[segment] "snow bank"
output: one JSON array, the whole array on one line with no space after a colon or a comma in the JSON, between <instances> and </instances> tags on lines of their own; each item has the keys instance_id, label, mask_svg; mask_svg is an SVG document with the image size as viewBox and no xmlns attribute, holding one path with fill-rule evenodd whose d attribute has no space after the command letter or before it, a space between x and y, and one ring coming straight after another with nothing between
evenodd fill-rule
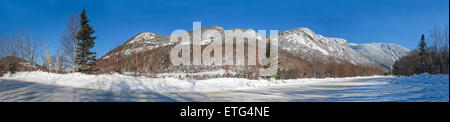
<instances>
[{"instance_id":1,"label":"snow bank","mask_svg":"<svg viewBox=\"0 0 450 122\"><path fill-rule=\"evenodd\" d=\"M237 73L233 72L232 72L221 69L222 70L210 71L205 72L191 73L163 73L157 74L157 78L184 78L196 76L207 77L219 76L223 76L227 74L234 75Z\"/></svg>"},{"instance_id":2,"label":"snow bank","mask_svg":"<svg viewBox=\"0 0 450 122\"><path fill-rule=\"evenodd\" d=\"M435 101L448 101L449 99L449 75L447 74L433 75L425 73L423 74L416 75L410 76L404 76L393 79L390 83L390 85L395 85L408 86L411 88L422 88L421 93L426 96L423 96L434 100L435 100L435 98L439 99Z\"/></svg>"},{"instance_id":3,"label":"snow bank","mask_svg":"<svg viewBox=\"0 0 450 122\"><path fill-rule=\"evenodd\" d=\"M321 82L357 80L366 78L381 77L381 76L360 77L342 78L309 79L308 78L302 79L280 80L273 80L275 79L267 80L262 79L256 80L252 80L240 78L221 78L202 80L184 80L172 78L152 78L128 76L117 74L93 75L88 75L79 73L65 74L57 74L35 71L37 72L20 72L13 74L7 74L3 77L0 80L9 80L29 82L52 85L73 87L78 88L96 89L117 92L132 92L136 93L155 92L207 92L224 91L239 90L259 88L264 88L283 87L302 84L318 83Z\"/></svg>"}]
</instances>

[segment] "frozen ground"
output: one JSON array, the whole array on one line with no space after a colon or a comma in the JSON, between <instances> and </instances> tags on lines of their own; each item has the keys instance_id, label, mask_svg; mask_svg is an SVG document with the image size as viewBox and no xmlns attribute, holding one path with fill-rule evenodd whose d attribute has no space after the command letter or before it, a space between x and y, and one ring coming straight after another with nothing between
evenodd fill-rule
<instances>
[{"instance_id":1,"label":"frozen ground","mask_svg":"<svg viewBox=\"0 0 450 122\"><path fill-rule=\"evenodd\" d=\"M334 101L438 101L449 102L448 75L434 75L424 74L407 77L379 76L342 78L310 79L278 80L252 80L233 78L225 78L205 80L185 80L166 78L150 78L125 76L116 74L110 75L98 75L68 74L64 75L52 74L41 72L23 72L13 75L6 75L0 79L0 101L109 101L113 102L118 101L167 101L171 102L176 101L286 101L290 102L307 101L315 101L319 102Z\"/></svg>"}]
</instances>

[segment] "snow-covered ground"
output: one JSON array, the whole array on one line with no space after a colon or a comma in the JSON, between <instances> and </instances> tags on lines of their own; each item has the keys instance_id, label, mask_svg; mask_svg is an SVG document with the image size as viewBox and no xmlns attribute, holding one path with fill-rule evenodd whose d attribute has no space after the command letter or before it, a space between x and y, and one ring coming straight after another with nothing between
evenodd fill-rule
<instances>
[{"instance_id":1,"label":"snow-covered ground","mask_svg":"<svg viewBox=\"0 0 450 122\"><path fill-rule=\"evenodd\" d=\"M77 73L71 74L54 74L42 72L22 72L12 75L8 74L0 78L0 101L107 101L204 101L282 101L286 102L293 101L297 102L302 101L324 102L329 101L369 101L373 102L382 101L406 101L410 102L415 101L434 101L449 102L449 96L448 75L436 75L424 74L407 77L381 76L356 77L342 78L308 79L274 80L253 80L234 78L224 78L204 80L184 80L169 78L152 78L125 76L117 74L107 75L86 75Z\"/></svg>"},{"instance_id":2,"label":"snow-covered ground","mask_svg":"<svg viewBox=\"0 0 450 122\"><path fill-rule=\"evenodd\" d=\"M409 76L410 77L404 76L393 79L390 83L389 86L400 86L413 88L417 88L422 89L417 93L422 95L422 97L437 98L436 101L449 101L449 76L448 74L442 75L433 75L425 73L424 74Z\"/></svg>"},{"instance_id":3,"label":"snow-covered ground","mask_svg":"<svg viewBox=\"0 0 450 122\"><path fill-rule=\"evenodd\" d=\"M270 88L279 87L302 84L307 84L332 81L334 82L380 77L384 77L382 76L354 77L344 78L335 78L313 79L307 78L301 79L279 80L269 79L271 80L262 79L254 80L239 78L219 78L203 80L175 79L177 78L156 78L136 77L117 74L93 75L88 75L79 73L63 74L57 74L37 71L35 72L20 72L13 74L7 74L0 80L9 80L29 82L44 84L48 85L65 86L77 88L82 88L102 90L116 92L122 92L145 93L154 92L158 93L167 92L214 92L227 91L251 89Z\"/></svg>"}]
</instances>

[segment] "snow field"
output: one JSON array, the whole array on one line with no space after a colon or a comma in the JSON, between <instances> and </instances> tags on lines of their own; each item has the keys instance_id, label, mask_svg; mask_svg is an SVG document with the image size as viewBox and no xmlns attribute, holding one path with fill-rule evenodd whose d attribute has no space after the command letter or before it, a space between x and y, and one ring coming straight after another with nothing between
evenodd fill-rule
<instances>
[{"instance_id":1,"label":"snow field","mask_svg":"<svg viewBox=\"0 0 450 122\"><path fill-rule=\"evenodd\" d=\"M170 92L215 92L239 90L252 89L258 89L278 87L287 87L295 85L309 84L323 82L335 82L380 77L393 77L391 76L374 76L360 77L338 78L334 78L314 79L310 78L294 79L283 80L267 79L259 79L255 80L239 78L219 78L202 80L167 78L151 78L127 76L119 74L88 75L79 73L63 74L57 74L37 71L35 72L20 72L13 74L5 74L0 80L8 80L30 82L51 85L79 88L95 89L116 92L150 93L157 92L155 93Z\"/></svg>"}]
</instances>

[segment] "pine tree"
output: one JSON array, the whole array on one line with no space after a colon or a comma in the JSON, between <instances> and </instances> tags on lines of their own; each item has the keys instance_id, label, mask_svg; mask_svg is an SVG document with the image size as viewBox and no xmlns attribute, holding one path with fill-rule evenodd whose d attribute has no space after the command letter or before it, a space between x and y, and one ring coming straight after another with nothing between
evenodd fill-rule
<instances>
[{"instance_id":1,"label":"pine tree","mask_svg":"<svg viewBox=\"0 0 450 122\"><path fill-rule=\"evenodd\" d=\"M399 60L395 61L395 62L393 66L392 71L391 71L393 75L399 75L400 74L399 71L399 65L398 67L399 63Z\"/></svg>"},{"instance_id":2,"label":"pine tree","mask_svg":"<svg viewBox=\"0 0 450 122\"><path fill-rule=\"evenodd\" d=\"M423 56L425 54L426 48L425 36L422 34L418 47L420 57L421 56Z\"/></svg>"},{"instance_id":3,"label":"pine tree","mask_svg":"<svg viewBox=\"0 0 450 122\"><path fill-rule=\"evenodd\" d=\"M81 28L79 32L78 33L77 40L79 40L78 45L78 49L77 62L78 66L77 71L79 72L88 73L92 73L97 69L95 64L96 56L96 52L92 52L91 50L94 46L95 44L94 40L97 38L90 36L95 32L92 28L88 23L89 21L86 15L86 12L84 8L83 11L80 16L80 22Z\"/></svg>"},{"instance_id":4,"label":"pine tree","mask_svg":"<svg viewBox=\"0 0 450 122\"><path fill-rule=\"evenodd\" d=\"M12 75L13 74L17 71L16 65L16 62L14 61L12 61L9 65L9 71Z\"/></svg>"},{"instance_id":5,"label":"pine tree","mask_svg":"<svg viewBox=\"0 0 450 122\"><path fill-rule=\"evenodd\" d=\"M425 36L422 34L418 47L418 51L420 52L418 52L420 59L420 60L416 69L416 73L424 73L425 71L425 63L426 47Z\"/></svg>"}]
</instances>

